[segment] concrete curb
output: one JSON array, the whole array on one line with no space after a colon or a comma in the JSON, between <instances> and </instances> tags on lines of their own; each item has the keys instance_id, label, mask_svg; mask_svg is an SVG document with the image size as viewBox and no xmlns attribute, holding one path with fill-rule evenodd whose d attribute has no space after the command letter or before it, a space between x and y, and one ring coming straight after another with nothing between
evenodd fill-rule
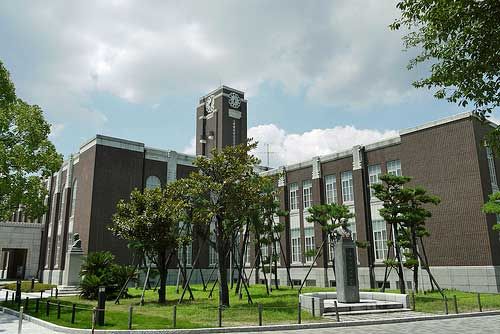
<instances>
[{"instance_id":1,"label":"concrete curb","mask_svg":"<svg viewBox=\"0 0 500 334\"><path fill-rule=\"evenodd\" d=\"M500 315L500 311L491 311L442 315L422 316L410 318L367 320L340 322L325 322L319 323L297 324L272 325L262 326L231 327L211 328L189 329L140 330L108 330L96 329L94 333L101 334L181 334L216 333L256 332L310 329L348 327L374 325L423 321L432 320L440 320ZM65 327L53 324L28 315L24 314L23 319L43 327L62 333L72 334L91 333L91 329L80 329ZM19 312L13 310L5 307L0 307L4 313L19 317Z\"/></svg>"}]
</instances>

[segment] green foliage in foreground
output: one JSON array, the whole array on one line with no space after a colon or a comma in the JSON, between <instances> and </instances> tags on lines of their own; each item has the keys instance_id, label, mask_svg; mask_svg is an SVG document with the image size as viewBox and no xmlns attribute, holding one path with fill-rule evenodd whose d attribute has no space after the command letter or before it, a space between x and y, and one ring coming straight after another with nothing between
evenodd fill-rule
<instances>
[{"instance_id":1,"label":"green foliage in foreground","mask_svg":"<svg viewBox=\"0 0 500 334\"><path fill-rule=\"evenodd\" d=\"M283 288L273 291L271 296L267 296L265 285L254 285L249 288L255 301L254 305L248 305L245 298L241 301L231 293L231 307L223 311L223 327L253 325L258 325L258 303L263 304L263 324L292 324L297 322L297 306L298 302L297 289ZM128 299L122 299L120 305L115 305L112 300L106 303L106 316L104 329L126 329L127 323L129 306L133 305L133 329L161 329L172 328L172 320L173 306L177 304L178 295L174 286L168 286L167 293L168 300L166 304L157 304L157 293L151 290L146 291L145 306L139 306L141 289L129 289L132 297ZM96 302L82 299L76 297L62 297L58 300L52 299L53 304L58 301L67 306L61 309L61 318L57 320L57 308L54 304L50 306L50 316L46 318L46 301L40 304L40 312L34 313L35 303L31 299L27 313L47 321L68 327L89 328L91 324L91 314L90 309L96 306ZM201 285L194 285L193 290L196 300L177 305L177 328L190 328L217 327L217 298L207 299L208 292L203 292ZM447 296L449 313L454 313L453 295L457 296L458 309L460 313L478 311L477 294L446 289L445 294ZM443 300L438 292L416 294L416 311L428 313L443 314L445 309ZM481 299L483 310L500 310L500 294L481 294ZM328 319L318 317L313 318L308 312L302 311L302 322L332 321ZM77 303L78 307L88 309L77 311L75 324L71 324L71 303ZM305 287L303 292L326 291L333 291L329 288ZM10 302L0 304L12 308L18 307ZM219 293L215 289L214 297Z\"/></svg>"},{"instance_id":2,"label":"green foliage in foreground","mask_svg":"<svg viewBox=\"0 0 500 334\"><path fill-rule=\"evenodd\" d=\"M57 286L55 285L40 283L36 282L33 290L31 290L31 281L22 281L21 286L21 291L24 292L38 292L48 290ZM16 283L11 283L4 286L2 287L9 290L16 290Z\"/></svg>"},{"instance_id":3,"label":"green foliage in foreground","mask_svg":"<svg viewBox=\"0 0 500 334\"><path fill-rule=\"evenodd\" d=\"M279 291L275 289L269 297L263 284L249 287L254 301L253 305L248 305L245 298L240 300L234 295L234 291L230 291L231 299L231 306L223 311L223 327L231 326L258 325L258 303L263 304L263 324L284 324L297 323L298 290L283 287ZM144 307L139 305L141 289L129 289L132 298L121 299L120 305L116 305L110 300L106 303L105 329L127 329L129 305L133 305L133 329L157 329L172 328L172 320L173 306L177 304L180 294L175 294L175 286L167 286L167 304L157 304L157 293L152 290L146 291ZM201 285L192 285L195 301L187 301L177 306L177 328L191 328L218 327L218 292L216 288L213 299L208 298L209 291L204 292ZM40 304L40 310L39 314L34 314L34 302L30 301L28 313L47 321L68 327L89 328L91 323L91 312L86 310L78 310L76 316L76 323L71 325L71 303L77 303L79 307L91 309L96 306L96 302L73 296L59 298L60 302L70 307L63 307L61 311L61 318L57 320L57 305L51 305L49 319L45 314L45 302ZM302 315L302 322L311 322L328 321L327 319L315 318L303 310ZM325 291L332 291L332 289L307 287L302 292ZM8 302L6 306L15 307Z\"/></svg>"}]
</instances>

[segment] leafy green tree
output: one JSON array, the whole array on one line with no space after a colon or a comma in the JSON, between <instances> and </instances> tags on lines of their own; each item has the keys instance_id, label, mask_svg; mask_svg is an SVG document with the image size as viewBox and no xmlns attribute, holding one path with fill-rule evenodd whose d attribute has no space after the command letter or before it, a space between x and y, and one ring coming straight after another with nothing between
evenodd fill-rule
<instances>
[{"instance_id":1,"label":"leafy green tree","mask_svg":"<svg viewBox=\"0 0 500 334\"><path fill-rule=\"evenodd\" d=\"M404 294L406 290L405 287L401 249L401 244L402 240L399 232L403 222L404 222L403 215L406 212L410 198L408 192L403 186L410 181L409 177L387 174L380 177L381 183L371 185L374 190L374 194L379 200L383 201L383 206L379 211L382 218L391 226L392 234L394 237L394 242L390 237L387 243L389 247L393 249L396 258L395 260L387 258L385 261L386 267L386 272L383 285L385 288L385 282L387 278L387 267L390 266L396 269L399 279L400 291Z\"/></svg>"},{"instance_id":2,"label":"leafy green tree","mask_svg":"<svg viewBox=\"0 0 500 334\"><path fill-rule=\"evenodd\" d=\"M440 201L439 197L428 194L424 188L420 187L414 188L406 188L402 191L406 192L409 198L407 207L403 214L401 231L403 232L401 246L410 250L404 254L405 256L405 266L413 271L413 288L414 292L418 292L419 280L418 281L419 260L420 258L418 241L420 240L421 248L424 249L423 237L430 235L425 226L426 219L430 218L432 215L431 211L427 208L426 204L432 204L437 205ZM423 259L426 263L426 267L428 270L427 260Z\"/></svg>"},{"instance_id":3,"label":"leafy green tree","mask_svg":"<svg viewBox=\"0 0 500 334\"><path fill-rule=\"evenodd\" d=\"M274 274L275 282L275 288L279 290L277 275L277 271L279 256L278 246L280 248L281 235L284 230L284 224L279 222L275 222L275 217L287 216L287 212L280 209L280 203L277 198L278 194L278 190L276 186L278 176L258 176L259 188L257 199L252 205L251 222L250 228L253 232L255 245L259 250L262 247L271 247L271 254L265 258L259 251L264 274L269 273L269 275ZM269 294L269 284L266 276L266 285L267 291ZM264 267L268 264L268 268Z\"/></svg>"},{"instance_id":4,"label":"leafy green tree","mask_svg":"<svg viewBox=\"0 0 500 334\"><path fill-rule=\"evenodd\" d=\"M412 179L410 177L387 174L380 177L381 183L370 186L374 189L375 196L383 202L383 207L379 210L382 217L385 221L391 225L392 233L394 241L389 238L388 243L389 246L388 255L391 248L396 256L396 260L387 258L385 261L386 265L386 271L383 287L387 279L387 267L390 266L396 268L399 279L401 293L405 293L405 287L403 273L403 266L413 271L413 290L418 292L418 272L420 264L424 264L431 280L431 284L436 284L439 290L439 286L430 271L426 256L421 255L419 249L425 250L424 246L423 237L428 236L429 233L425 226L425 221L433 215L428 208L428 204L438 205L440 201L439 197L428 194L424 188L420 187L410 187L406 184ZM404 255L404 262L401 256Z\"/></svg>"},{"instance_id":5,"label":"leafy green tree","mask_svg":"<svg viewBox=\"0 0 500 334\"><path fill-rule=\"evenodd\" d=\"M350 212L348 207L344 205L335 203L329 204L321 204L315 205L308 209L310 215L306 218L309 223L318 223L329 238L331 245L329 246L333 248L336 238L333 231L338 227L347 225L348 220L354 217L354 213ZM331 259L332 265L332 269L335 277L335 265L334 258Z\"/></svg>"},{"instance_id":6,"label":"leafy green tree","mask_svg":"<svg viewBox=\"0 0 500 334\"><path fill-rule=\"evenodd\" d=\"M490 195L489 194L489 199L483 206L483 212L490 214L500 215L500 192L496 192ZM497 222L497 223L493 225L493 230L499 232L500 232L500 223Z\"/></svg>"},{"instance_id":7,"label":"leafy green tree","mask_svg":"<svg viewBox=\"0 0 500 334\"><path fill-rule=\"evenodd\" d=\"M132 192L128 201L121 200L117 205L116 212L113 217L113 222L110 228L114 235L120 238L128 241L140 246L141 250L146 257L155 264L160 276L160 282L158 292L158 303L166 303L166 279L169 260L173 253L177 251L179 240L182 236L179 227L179 222L182 218L182 203L172 196L172 191L169 185L163 188L147 189L142 192L135 190Z\"/></svg>"},{"instance_id":8,"label":"leafy green tree","mask_svg":"<svg viewBox=\"0 0 500 334\"><path fill-rule=\"evenodd\" d=\"M500 26L497 21L500 16L500 4L498 0L456 0L452 1L436 0L400 0L396 6L401 12L401 17L395 20L390 26L394 30L405 29L409 32L402 38L406 49L416 48L421 52L409 62L408 68L412 69L421 63L431 64L429 76L414 82L414 87L438 88L435 94L436 98L445 98L450 102L465 106L472 102L476 112L484 116L500 105Z\"/></svg>"},{"instance_id":9,"label":"leafy green tree","mask_svg":"<svg viewBox=\"0 0 500 334\"><path fill-rule=\"evenodd\" d=\"M44 202L47 191L43 183L43 178L47 177L60 168L63 158L56 152L55 148L48 138L50 131L50 125L45 121L41 108L36 105L30 105L18 98L15 93L14 85L10 79L9 73L0 60L0 217L8 219L17 208L21 205L24 209L25 214L30 218L37 218L44 214L47 209Z\"/></svg>"},{"instance_id":10,"label":"leafy green tree","mask_svg":"<svg viewBox=\"0 0 500 334\"><path fill-rule=\"evenodd\" d=\"M204 197L209 199L206 203L207 220L214 223L215 246L218 257L219 305L228 307L230 305L227 278L227 255L234 245L235 236L241 232L249 214L250 208L258 193L259 189L254 167L260 160L248 153L257 146L254 142L235 146L228 146L219 151L213 150L211 158L200 156L194 162L200 173L193 173L189 176L199 189L205 189Z\"/></svg>"}]
</instances>

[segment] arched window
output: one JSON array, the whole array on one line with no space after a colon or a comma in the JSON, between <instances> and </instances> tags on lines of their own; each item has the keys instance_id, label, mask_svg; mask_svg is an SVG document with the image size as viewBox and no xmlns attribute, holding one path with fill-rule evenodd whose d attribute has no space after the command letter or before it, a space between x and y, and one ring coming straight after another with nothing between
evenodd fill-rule
<instances>
[{"instance_id":1,"label":"arched window","mask_svg":"<svg viewBox=\"0 0 500 334\"><path fill-rule=\"evenodd\" d=\"M149 176L146 180L146 189L152 189L156 188L161 187L161 183L160 179L156 176Z\"/></svg>"},{"instance_id":2,"label":"arched window","mask_svg":"<svg viewBox=\"0 0 500 334\"><path fill-rule=\"evenodd\" d=\"M71 199L70 218L74 217L76 205L77 193L77 181L76 179L73 183L71 198Z\"/></svg>"}]
</instances>

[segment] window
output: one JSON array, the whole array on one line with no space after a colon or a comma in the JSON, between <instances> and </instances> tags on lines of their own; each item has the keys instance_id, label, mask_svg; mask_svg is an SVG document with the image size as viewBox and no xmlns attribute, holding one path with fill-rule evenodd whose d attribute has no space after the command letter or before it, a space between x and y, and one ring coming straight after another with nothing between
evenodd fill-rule
<instances>
[{"instance_id":1,"label":"window","mask_svg":"<svg viewBox=\"0 0 500 334\"><path fill-rule=\"evenodd\" d=\"M210 266L214 266L218 263L218 258L217 253L215 247L216 238L215 231L215 224L211 223L210 227L210 231L211 231L210 235L209 252L209 264Z\"/></svg>"},{"instance_id":2,"label":"window","mask_svg":"<svg viewBox=\"0 0 500 334\"><path fill-rule=\"evenodd\" d=\"M368 166L369 184L370 186L376 184L380 183L381 167L379 164L375 165ZM374 190L370 187L370 193L371 199L376 200L376 198L374 194Z\"/></svg>"},{"instance_id":3,"label":"window","mask_svg":"<svg viewBox=\"0 0 500 334\"><path fill-rule=\"evenodd\" d=\"M491 184L493 192L497 192L499 189L497 181L496 171L495 167L494 156L492 151L490 147L486 147L487 158L489 171L490 179Z\"/></svg>"},{"instance_id":4,"label":"window","mask_svg":"<svg viewBox=\"0 0 500 334\"><path fill-rule=\"evenodd\" d=\"M297 263L301 262L301 256L300 235L300 228L290 229L291 236L292 248L292 263Z\"/></svg>"},{"instance_id":5,"label":"window","mask_svg":"<svg viewBox=\"0 0 500 334\"><path fill-rule=\"evenodd\" d=\"M308 208L312 206L312 195L311 197L312 189L312 181L308 180L303 182L303 207L304 211Z\"/></svg>"},{"instance_id":6,"label":"window","mask_svg":"<svg viewBox=\"0 0 500 334\"><path fill-rule=\"evenodd\" d=\"M402 175L401 166L400 160L395 160L391 161L388 161L387 164L387 173L390 174L398 176L400 176Z\"/></svg>"},{"instance_id":7,"label":"window","mask_svg":"<svg viewBox=\"0 0 500 334\"><path fill-rule=\"evenodd\" d=\"M386 223L383 219L372 220L373 231L375 259L378 262L382 262L385 258L387 251L387 234Z\"/></svg>"},{"instance_id":8,"label":"window","mask_svg":"<svg viewBox=\"0 0 500 334\"><path fill-rule=\"evenodd\" d=\"M314 231L314 227L306 227L308 228L304 228L305 242L305 250L308 254L312 251L316 250L315 244ZM308 255L307 257L306 255L306 262L312 262L314 259L314 255L312 256Z\"/></svg>"},{"instance_id":9,"label":"window","mask_svg":"<svg viewBox=\"0 0 500 334\"><path fill-rule=\"evenodd\" d=\"M289 193L290 191L290 210L297 210L298 208L298 200L297 196L298 192L298 185L297 183L293 183L288 187L290 188Z\"/></svg>"},{"instance_id":10,"label":"window","mask_svg":"<svg viewBox=\"0 0 500 334\"><path fill-rule=\"evenodd\" d=\"M75 180L73 184L71 197L72 195L71 202L70 217L73 218L75 213L76 204L77 194L77 180Z\"/></svg>"},{"instance_id":11,"label":"window","mask_svg":"<svg viewBox=\"0 0 500 334\"><path fill-rule=\"evenodd\" d=\"M334 258L334 243L335 241L329 233L328 237L329 249L329 261L332 262Z\"/></svg>"},{"instance_id":12,"label":"window","mask_svg":"<svg viewBox=\"0 0 500 334\"><path fill-rule=\"evenodd\" d=\"M188 267L192 265L192 244L190 243L186 245L185 244L186 252L186 266ZM183 266L184 264L183 247L181 245L178 250L178 257L179 261Z\"/></svg>"},{"instance_id":13,"label":"window","mask_svg":"<svg viewBox=\"0 0 500 334\"><path fill-rule=\"evenodd\" d=\"M327 175L329 176L325 176L325 190L326 204L330 204L338 202L337 201L337 193L336 180L336 176L334 175Z\"/></svg>"},{"instance_id":14,"label":"window","mask_svg":"<svg viewBox=\"0 0 500 334\"><path fill-rule=\"evenodd\" d=\"M161 187L161 183L160 179L156 176L149 176L146 180L146 189L152 189L156 188Z\"/></svg>"},{"instance_id":15,"label":"window","mask_svg":"<svg viewBox=\"0 0 500 334\"><path fill-rule=\"evenodd\" d=\"M357 240L357 231L355 218L354 217L350 219L349 219L348 223L348 227L351 231L352 238L354 242ZM354 213L352 208L351 211L353 213Z\"/></svg>"},{"instance_id":16,"label":"window","mask_svg":"<svg viewBox=\"0 0 500 334\"><path fill-rule=\"evenodd\" d=\"M261 257L263 261L263 262L267 262L269 254L268 249L269 249L269 245L265 244L262 244L260 248Z\"/></svg>"},{"instance_id":17,"label":"window","mask_svg":"<svg viewBox=\"0 0 500 334\"><path fill-rule=\"evenodd\" d=\"M354 200L353 191L353 186L352 171L346 171L341 173L342 191L342 198L343 202L351 202Z\"/></svg>"}]
</instances>

